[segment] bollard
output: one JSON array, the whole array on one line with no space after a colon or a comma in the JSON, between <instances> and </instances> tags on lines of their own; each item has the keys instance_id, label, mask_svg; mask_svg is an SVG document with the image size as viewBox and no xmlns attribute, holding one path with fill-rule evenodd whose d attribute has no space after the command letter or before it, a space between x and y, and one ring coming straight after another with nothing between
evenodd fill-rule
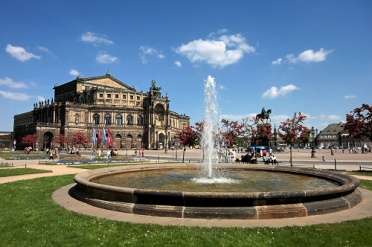
<instances>
[{"instance_id":1,"label":"bollard","mask_svg":"<svg viewBox=\"0 0 372 247\"><path fill-rule=\"evenodd\" d=\"M336 159L334 159L334 162L335 170L337 170L336 163Z\"/></svg>"},{"instance_id":2,"label":"bollard","mask_svg":"<svg viewBox=\"0 0 372 247\"><path fill-rule=\"evenodd\" d=\"M325 161L325 156L322 156L322 159L324 163Z\"/></svg>"},{"instance_id":3,"label":"bollard","mask_svg":"<svg viewBox=\"0 0 372 247\"><path fill-rule=\"evenodd\" d=\"M27 168L27 164L25 164L25 168Z\"/></svg>"}]
</instances>

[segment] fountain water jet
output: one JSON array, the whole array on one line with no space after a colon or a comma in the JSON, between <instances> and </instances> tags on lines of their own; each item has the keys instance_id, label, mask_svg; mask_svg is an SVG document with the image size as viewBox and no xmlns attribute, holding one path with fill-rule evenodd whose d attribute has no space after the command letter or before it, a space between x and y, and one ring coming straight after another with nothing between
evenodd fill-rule
<instances>
[{"instance_id":1,"label":"fountain water jet","mask_svg":"<svg viewBox=\"0 0 372 247\"><path fill-rule=\"evenodd\" d=\"M213 157L215 154L215 147L219 144L215 142L215 137L216 133L215 129L217 125L218 117L218 104L217 97L216 84L214 80L210 75L205 82L204 92L205 96L205 110L204 115L205 115L203 132L202 135L202 146L205 151L206 161L205 159L204 163L207 173L208 178L213 178Z\"/></svg>"}]
</instances>

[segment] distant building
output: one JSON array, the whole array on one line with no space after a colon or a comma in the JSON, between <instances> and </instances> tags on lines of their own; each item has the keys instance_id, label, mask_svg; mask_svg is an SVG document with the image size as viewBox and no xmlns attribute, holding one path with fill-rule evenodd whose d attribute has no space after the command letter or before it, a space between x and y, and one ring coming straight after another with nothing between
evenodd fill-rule
<instances>
[{"instance_id":1,"label":"distant building","mask_svg":"<svg viewBox=\"0 0 372 247\"><path fill-rule=\"evenodd\" d=\"M14 145L13 134L12 132L2 131L0 131L0 150L4 150L5 149L9 150L12 149L13 145Z\"/></svg>"},{"instance_id":2,"label":"distant building","mask_svg":"<svg viewBox=\"0 0 372 247\"><path fill-rule=\"evenodd\" d=\"M37 134L39 141L35 147L39 150L58 146L53 140L54 136L63 135L69 138L71 147L72 135L77 132L83 132L88 138L87 148L108 148L107 145L98 147L93 145L92 140L94 130L98 133L110 129L112 133L113 148L130 149L134 148L157 149L162 147L169 148L173 145L176 133L180 130L190 125L190 118L170 110L170 102L168 95L162 96L160 87L153 81L148 92L138 92L134 87L129 86L107 73L106 75L86 78L78 77L74 80L61 85L54 85L54 99L48 100L34 104L32 111L19 114L14 116L14 137L17 143L17 149L23 149L21 138L29 134Z\"/></svg>"},{"instance_id":3,"label":"distant building","mask_svg":"<svg viewBox=\"0 0 372 247\"><path fill-rule=\"evenodd\" d=\"M342 147L346 148L355 147L363 147L364 145L371 146L371 142L368 140L363 140L355 138L349 134L349 133L345 128L345 123L339 122L341 123L336 123L330 124L323 130L317 135L316 140L317 146L321 148L328 148L333 147L337 148Z\"/></svg>"}]
</instances>

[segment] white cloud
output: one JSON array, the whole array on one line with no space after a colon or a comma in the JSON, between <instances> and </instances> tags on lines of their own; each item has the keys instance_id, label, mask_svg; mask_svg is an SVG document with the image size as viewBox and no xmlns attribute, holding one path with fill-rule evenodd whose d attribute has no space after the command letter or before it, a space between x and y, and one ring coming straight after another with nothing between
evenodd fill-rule
<instances>
[{"instance_id":1,"label":"white cloud","mask_svg":"<svg viewBox=\"0 0 372 247\"><path fill-rule=\"evenodd\" d=\"M247 118L251 120L257 115L253 113L250 114L242 115L223 114L219 117L222 119L226 119L232 121L237 121L242 122L243 119Z\"/></svg>"},{"instance_id":2,"label":"white cloud","mask_svg":"<svg viewBox=\"0 0 372 247\"><path fill-rule=\"evenodd\" d=\"M15 82L10 78L6 77L4 78L0 78L0 86L3 85L4 85L10 88L27 88L27 86L22 82Z\"/></svg>"},{"instance_id":3,"label":"white cloud","mask_svg":"<svg viewBox=\"0 0 372 247\"><path fill-rule=\"evenodd\" d=\"M228 89L224 86L219 84L218 87L219 90L225 90Z\"/></svg>"},{"instance_id":4,"label":"white cloud","mask_svg":"<svg viewBox=\"0 0 372 247\"><path fill-rule=\"evenodd\" d=\"M29 99L31 97L23 93L14 93L10 92L0 91L0 96L1 96L8 99L21 101L25 101Z\"/></svg>"},{"instance_id":5,"label":"white cloud","mask_svg":"<svg viewBox=\"0 0 372 247\"><path fill-rule=\"evenodd\" d=\"M341 116L333 115L329 115L321 114L320 116L319 114L319 119L326 120L331 120L333 121L338 120L343 118Z\"/></svg>"},{"instance_id":6,"label":"white cloud","mask_svg":"<svg viewBox=\"0 0 372 247\"><path fill-rule=\"evenodd\" d=\"M271 63L274 65L281 65L283 61L283 59L281 58L279 58Z\"/></svg>"},{"instance_id":7,"label":"white cloud","mask_svg":"<svg viewBox=\"0 0 372 247\"><path fill-rule=\"evenodd\" d=\"M174 63L177 67L181 68L182 66L181 62L179 61L175 61Z\"/></svg>"},{"instance_id":8,"label":"white cloud","mask_svg":"<svg viewBox=\"0 0 372 247\"><path fill-rule=\"evenodd\" d=\"M49 50L50 49L42 46L38 46L38 48L39 50L44 52L54 57L56 57L55 54L54 54Z\"/></svg>"},{"instance_id":9,"label":"white cloud","mask_svg":"<svg viewBox=\"0 0 372 247\"><path fill-rule=\"evenodd\" d=\"M285 86L284 86L279 89L278 88L274 86L269 89L263 93L262 98L267 98L272 99L276 98L280 96L284 96L292 91L300 89L298 87L292 84L289 85Z\"/></svg>"},{"instance_id":10,"label":"white cloud","mask_svg":"<svg viewBox=\"0 0 372 247\"><path fill-rule=\"evenodd\" d=\"M251 46L246 42L244 37L239 34L234 35L223 35L213 40L204 40L200 39L192 41L186 44L183 44L179 47L175 49L177 53L186 57L193 63L197 63L202 62L206 63L214 67L224 67L236 63L243 58L245 53L251 53L255 52L255 48Z\"/></svg>"},{"instance_id":11,"label":"white cloud","mask_svg":"<svg viewBox=\"0 0 372 247\"><path fill-rule=\"evenodd\" d=\"M354 95L347 95L343 97L346 99L349 99L357 97Z\"/></svg>"},{"instance_id":12,"label":"white cloud","mask_svg":"<svg viewBox=\"0 0 372 247\"><path fill-rule=\"evenodd\" d=\"M330 120L337 120L341 119L341 117L336 115L330 115L326 117Z\"/></svg>"},{"instance_id":13,"label":"white cloud","mask_svg":"<svg viewBox=\"0 0 372 247\"><path fill-rule=\"evenodd\" d=\"M38 101L44 102L46 99L45 98L41 96L38 96L36 97Z\"/></svg>"},{"instance_id":14,"label":"white cloud","mask_svg":"<svg viewBox=\"0 0 372 247\"><path fill-rule=\"evenodd\" d=\"M139 48L141 52L140 55L143 64L149 63L147 57L150 56L156 56L160 59L164 59L165 57L165 55L160 51L152 47L146 46L140 46Z\"/></svg>"},{"instance_id":15,"label":"white cloud","mask_svg":"<svg viewBox=\"0 0 372 247\"><path fill-rule=\"evenodd\" d=\"M71 69L69 72L69 74L75 76L79 76L80 74L80 72L74 69Z\"/></svg>"},{"instance_id":16,"label":"white cloud","mask_svg":"<svg viewBox=\"0 0 372 247\"><path fill-rule=\"evenodd\" d=\"M5 49L11 56L22 62L24 62L33 58L38 59L42 58L40 57L42 56L35 55L32 53L28 52L22 47L13 46L9 44L8 43Z\"/></svg>"},{"instance_id":17,"label":"white cloud","mask_svg":"<svg viewBox=\"0 0 372 247\"><path fill-rule=\"evenodd\" d=\"M99 63L104 64L108 64L116 62L118 59L119 58L115 57L103 52L99 53L96 57L96 61Z\"/></svg>"},{"instance_id":18,"label":"white cloud","mask_svg":"<svg viewBox=\"0 0 372 247\"><path fill-rule=\"evenodd\" d=\"M81 35L81 40L88 43L92 43L93 45L97 46L101 44L109 45L113 45L114 43L114 42L110 40L105 37L107 35L99 35L92 32L87 32Z\"/></svg>"},{"instance_id":19,"label":"white cloud","mask_svg":"<svg viewBox=\"0 0 372 247\"><path fill-rule=\"evenodd\" d=\"M307 50L301 53L296 57L292 54L287 55L286 57L290 63L294 63L294 64L302 62L321 62L326 60L327 55L329 55L334 50L326 50L322 48L319 51L315 52L312 50Z\"/></svg>"}]
</instances>

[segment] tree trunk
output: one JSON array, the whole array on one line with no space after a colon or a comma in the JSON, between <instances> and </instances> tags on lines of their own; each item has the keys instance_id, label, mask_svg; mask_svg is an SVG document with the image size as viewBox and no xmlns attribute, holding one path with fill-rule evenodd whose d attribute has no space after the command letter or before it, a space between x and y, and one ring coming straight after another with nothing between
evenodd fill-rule
<instances>
[{"instance_id":1,"label":"tree trunk","mask_svg":"<svg viewBox=\"0 0 372 247\"><path fill-rule=\"evenodd\" d=\"M290 163L291 167L293 167L292 158L292 145L290 145Z\"/></svg>"}]
</instances>

